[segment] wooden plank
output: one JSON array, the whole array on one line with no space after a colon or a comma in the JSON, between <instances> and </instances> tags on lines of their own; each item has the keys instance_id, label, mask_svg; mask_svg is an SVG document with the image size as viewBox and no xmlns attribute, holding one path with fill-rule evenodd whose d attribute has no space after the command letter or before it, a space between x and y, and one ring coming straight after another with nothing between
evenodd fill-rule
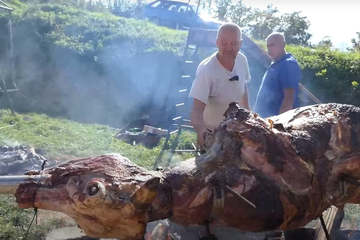
<instances>
[{"instance_id":1,"label":"wooden plank","mask_svg":"<svg viewBox=\"0 0 360 240\"><path fill-rule=\"evenodd\" d=\"M171 135L178 132L180 130L178 129L175 130L171 132L170 131L170 135Z\"/></svg>"},{"instance_id":2,"label":"wooden plank","mask_svg":"<svg viewBox=\"0 0 360 240\"><path fill-rule=\"evenodd\" d=\"M335 206L331 206L331 207L324 211L323 213L323 217L325 224L327 230L330 235L333 227L334 219L335 219L338 208ZM325 232L321 224L321 223L320 219L318 219L315 226L315 235L314 240L329 240L331 239L327 239Z\"/></svg>"},{"instance_id":3,"label":"wooden plank","mask_svg":"<svg viewBox=\"0 0 360 240\"><path fill-rule=\"evenodd\" d=\"M190 149L192 150L186 149L180 149L178 150L174 150L174 152L196 152L197 150Z\"/></svg>"},{"instance_id":4,"label":"wooden plank","mask_svg":"<svg viewBox=\"0 0 360 240\"><path fill-rule=\"evenodd\" d=\"M16 92L20 90L16 89L12 89L2 90L0 87L0 92L3 93L6 91L9 92Z\"/></svg>"},{"instance_id":5,"label":"wooden plank","mask_svg":"<svg viewBox=\"0 0 360 240\"><path fill-rule=\"evenodd\" d=\"M181 127L186 128L188 128L193 129L193 126L187 125L181 125ZM176 126L179 124L174 124L172 125Z\"/></svg>"}]
</instances>

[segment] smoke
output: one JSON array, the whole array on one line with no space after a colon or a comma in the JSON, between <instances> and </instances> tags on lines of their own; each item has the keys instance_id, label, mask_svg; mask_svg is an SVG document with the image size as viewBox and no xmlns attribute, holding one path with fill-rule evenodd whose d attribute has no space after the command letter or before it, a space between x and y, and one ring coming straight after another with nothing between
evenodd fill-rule
<instances>
[{"instance_id":1,"label":"smoke","mask_svg":"<svg viewBox=\"0 0 360 240\"><path fill-rule=\"evenodd\" d=\"M262 78L266 70L260 65L258 61L253 58L245 53L243 54L247 57L249 68L251 79L250 83L248 85L248 90L249 104L251 109L253 109L256 99L256 97L262 81Z\"/></svg>"},{"instance_id":2,"label":"smoke","mask_svg":"<svg viewBox=\"0 0 360 240\"><path fill-rule=\"evenodd\" d=\"M1 141L5 143L3 144L9 147L13 147L20 146L21 144L20 142L6 139Z\"/></svg>"},{"instance_id":3,"label":"smoke","mask_svg":"<svg viewBox=\"0 0 360 240\"><path fill-rule=\"evenodd\" d=\"M108 124L115 127L120 127L136 119L146 118L151 119L154 125L164 124L169 121L171 111L176 99L170 93L177 89L180 67L178 63L180 57L168 52L146 52L144 46L126 38L111 42L105 47L94 49L86 49L82 52L70 46L64 46L59 39L50 34L46 21L30 18L19 21L13 25L16 68L16 83L22 95L13 95L14 109L19 112L32 112L45 113L54 117L65 117L79 122ZM7 76L7 83L11 84L9 64L3 64L9 62L9 50L4 47L3 50L6 54L0 56L0 62L6 70ZM75 36L81 32L81 27L70 27L66 30L67 36ZM97 36L90 34L86 38L93 38L88 41L96 41ZM10 107L5 101L0 101L0 107ZM58 43L51 42L49 36Z\"/></svg>"},{"instance_id":4,"label":"smoke","mask_svg":"<svg viewBox=\"0 0 360 240\"><path fill-rule=\"evenodd\" d=\"M74 38L74 42L63 43L67 37L75 37L82 34L89 44L97 41L96 30L85 34L82 26L69 26L64 30L65 36L51 31L54 26L50 26L45 20L30 18L15 23L13 27L14 48L16 68L16 83L22 95L14 95L13 100L16 111L45 113L54 117L65 117L79 122L108 124L114 127L120 127L139 119L145 119L152 125L165 128L170 124L175 104L188 99L181 99L176 94L178 90L191 87L193 79L181 79L182 71L181 58L174 53L162 51L150 51L146 41L136 41L130 37L126 37L110 40L97 48L95 43L90 48L80 49L75 45L84 40ZM250 106L253 106L265 70L260 67L257 61L247 55L252 79L249 86L249 92ZM0 56L0 63L9 62L9 49L2 48L4 54ZM8 83L11 68L5 63ZM0 101L0 107L9 107L6 101ZM140 121L139 125L145 123ZM183 81L187 81L184 85Z\"/></svg>"}]
</instances>

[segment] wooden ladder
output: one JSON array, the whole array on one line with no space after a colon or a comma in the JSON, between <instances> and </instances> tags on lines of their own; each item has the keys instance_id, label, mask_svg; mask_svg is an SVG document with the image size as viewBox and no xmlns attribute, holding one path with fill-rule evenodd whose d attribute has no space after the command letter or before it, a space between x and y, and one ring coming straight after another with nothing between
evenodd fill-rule
<instances>
[{"instance_id":1,"label":"wooden ladder","mask_svg":"<svg viewBox=\"0 0 360 240\"><path fill-rule=\"evenodd\" d=\"M161 151L159 155L154 164L153 170L157 168L162 160L163 156L166 149L169 145L169 141L172 135L176 134L175 138L170 150L166 161L166 165L170 166L173 155L178 152L190 152L198 155L196 145L192 143L193 149L177 149L179 140L181 134L184 129L194 129L190 124L190 112L191 102L189 97L188 97L194 76L192 69L197 67L194 62L190 60L186 60L186 50L190 48L188 44L186 44L183 59L180 63L180 72L177 84L174 84L174 88L170 90L170 94L175 96L174 98L175 104L174 106L175 112L172 125L167 135L165 142Z\"/></svg>"}]
</instances>

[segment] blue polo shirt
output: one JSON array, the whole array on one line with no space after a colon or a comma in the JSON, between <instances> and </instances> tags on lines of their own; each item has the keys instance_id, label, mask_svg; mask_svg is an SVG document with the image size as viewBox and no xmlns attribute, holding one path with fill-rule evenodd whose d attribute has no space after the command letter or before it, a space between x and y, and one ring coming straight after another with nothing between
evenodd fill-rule
<instances>
[{"instance_id":1,"label":"blue polo shirt","mask_svg":"<svg viewBox=\"0 0 360 240\"><path fill-rule=\"evenodd\" d=\"M258 113L261 117L265 118L271 116L278 115L284 98L284 89L293 88L295 91L293 108L298 108L298 95L299 89L298 85L301 77L301 70L295 58L289 53L287 53L280 59L272 63L264 75L262 81L256 100L254 108L254 112Z\"/></svg>"}]
</instances>

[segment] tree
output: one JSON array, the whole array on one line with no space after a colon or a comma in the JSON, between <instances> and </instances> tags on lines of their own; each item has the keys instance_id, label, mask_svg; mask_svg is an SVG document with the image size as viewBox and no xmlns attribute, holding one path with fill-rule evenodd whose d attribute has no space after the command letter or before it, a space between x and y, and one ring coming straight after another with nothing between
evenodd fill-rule
<instances>
[{"instance_id":1,"label":"tree","mask_svg":"<svg viewBox=\"0 0 360 240\"><path fill-rule=\"evenodd\" d=\"M216 8L215 12L216 14L216 18L220 20L221 21L223 21L227 19L227 13L229 12L229 8L230 8L232 4L232 0L215 0Z\"/></svg>"},{"instance_id":2,"label":"tree","mask_svg":"<svg viewBox=\"0 0 360 240\"><path fill-rule=\"evenodd\" d=\"M283 32L285 36L287 43L296 45L309 46L309 41L312 36L312 34L308 33L308 30L310 26L310 23L307 17L300 16L301 11L299 12L287 13L283 14L280 18L280 27L277 28L277 31Z\"/></svg>"},{"instance_id":3,"label":"tree","mask_svg":"<svg viewBox=\"0 0 360 240\"><path fill-rule=\"evenodd\" d=\"M351 39L352 47L347 49L350 51L353 52L360 52L360 32L356 32L357 36L357 38L355 38Z\"/></svg>"},{"instance_id":4,"label":"tree","mask_svg":"<svg viewBox=\"0 0 360 240\"><path fill-rule=\"evenodd\" d=\"M216 18L223 21L230 20L243 28L247 34L258 40L263 40L270 34L275 31L283 32L285 36L287 43L306 46L309 46L309 41L312 35L308 32L310 25L310 23L306 16L300 16L301 12L286 13L281 15L276 7L272 5L268 5L266 9L262 10L257 8L254 9L250 6L245 5L242 0L237 1L227 0L204 0L202 6L211 12L212 15Z\"/></svg>"},{"instance_id":5,"label":"tree","mask_svg":"<svg viewBox=\"0 0 360 240\"><path fill-rule=\"evenodd\" d=\"M233 22L237 24L241 27L247 27L249 24L253 19L253 12L252 7L246 5L240 0L231 6L227 15L232 21Z\"/></svg>"},{"instance_id":6,"label":"tree","mask_svg":"<svg viewBox=\"0 0 360 240\"><path fill-rule=\"evenodd\" d=\"M222 21L230 20L237 24L241 27L245 27L253 20L252 7L246 5L240 0L234 3L234 1L230 0L206 0L201 2L201 6L206 10L214 17Z\"/></svg>"},{"instance_id":7,"label":"tree","mask_svg":"<svg viewBox=\"0 0 360 240\"><path fill-rule=\"evenodd\" d=\"M329 48L333 47L333 44L330 37L329 36L325 36L316 46L318 47L325 48Z\"/></svg>"},{"instance_id":8,"label":"tree","mask_svg":"<svg viewBox=\"0 0 360 240\"><path fill-rule=\"evenodd\" d=\"M268 5L266 9L265 10L255 9L252 13L252 21L249 25L249 29L250 35L254 38L259 40L263 40L277 28L280 24L280 18L276 15L278 15L279 11L277 8L272 5Z\"/></svg>"}]
</instances>

